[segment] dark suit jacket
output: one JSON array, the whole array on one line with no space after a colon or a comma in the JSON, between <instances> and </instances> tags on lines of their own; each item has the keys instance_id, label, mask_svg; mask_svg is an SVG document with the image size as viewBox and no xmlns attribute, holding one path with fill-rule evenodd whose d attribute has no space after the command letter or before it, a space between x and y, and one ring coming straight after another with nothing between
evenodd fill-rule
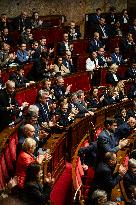
<instances>
[{"instance_id":1,"label":"dark suit jacket","mask_svg":"<svg viewBox=\"0 0 136 205\"><path fill-rule=\"evenodd\" d=\"M118 55L114 53L112 53L111 56L112 64L114 64L114 63L118 65L125 63L124 62L122 55L118 54L120 55Z\"/></svg>"},{"instance_id":2,"label":"dark suit jacket","mask_svg":"<svg viewBox=\"0 0 136 205\"><path fill-rule=\"evenodd\" d=\"M103 47L103 45L101 41L99 40L96 42L97 41L93 39L90 43L89 46L89 52L98 51L99 48Z\"/></svg>"},{"instance_id":3,"label":"dark suit jacket","mask_svg":"<svg viewBox=\"0 0 136 205\"><path fill-rule=\"evenodd\" d=\"M31 22L29 18L24 19L23 20L21 16L19 16L15 18L14 23L14 29L18 30L23 31L24 27L25 28L31 27Z\"/></svg>"},{"instance_id":4,"label":"dark suit jacket","mask_svg":"<svg viewBox=\"0 0 136 205\"><path fill-rule=\"evenodd\" d=\"M10 75L9 80L13 80L14 81L17 88L21 87L25 87L27 85L25 84L29 82L23 75L23 77L16 73L14 73Z\"/></svg>"},{"instance_id":5,"label":"dark suit jacket","mask_svg":"<svg viewBox=\"0 0 136 205\"><path fill-rule=\"evenodd\" d=\"M128 95L129 96L127 97L132 99L136 97L136 84L135 84L131 86L131 89L129 89Z\"/></svg>"},{"instance_id":6,"label":"dark suit jacket","mask_svg":"<svg viewBox=\"0 0 136 205\"><path fill-rule=\"evenodd\" d=\"M99 135L97 139L97 146L98 154L100 157L104 156L106 152L112 152L116 153L119 149L118 145L117 147L118 144L116 140L116 138L115 138L113 133L109 133L105 128Z\"/></svg>"},{"instance_id":7,"label":"dark suit jacket","mask_svg":"<svg viewBox=\"0 0 136 205\"><path fill-rule=\"evenodd\" d=\"M103 162L100 162L97 166L95 171L94 184L94 188L96 189L105 190L107 193L109 197L110 197L112 189L115 187L122 178L117 171L115 174L113 174L114 170L114 168L112 168L107 164Z\"/></svg>"},{"instance_id":8,"label":"dark suit jacket","mask_svg":"<svg viewBox=\"0 0 136 205\"><path fill-rule=\"evenodd\" d=\"M39 109L39 118L38 119L40 125L42 122L49 122L50 120L50 114L47 104L45 104L37 103L36 105Z\"/></svg>"},{"instance_id":9,"label":"dark suit jacket","mask_svg":"<svg viewBox=\"0 0 136 205\"><path fill-rule=\"evenodd\" d=\"M112 84L110 85L116 86L116 84L117 84L119 80L119 77L116 73L116 75L118 79L118 81L115 81L114 77L113 76L112 72L108 71L106 74L106 83L108 84Z\"/></svg>"},{"instance_id":10,"label":"dark suit jacket","mask_svg":"<svg viewBox=\"0 0 136 205\"><path fill-rule=\"evenodd\" d=\"M84 117L86 112L87 114L88 112L88 111L86 107L80 102L76 102L78 103L73 103L76 108L78 108L79 113L78 113L77 117Z\"/></svg>"},{"instance_id":11,"label":"dark suit jacket","mask_svg":"<svg viewBox=\"0 0 136 205\"><path fill-rule=\"evenodd\" d=\"M2 41L10 45L10 46L15 44L14 43L14 42L11 36L9 35L6 36L6 37L2 35L1 37Z\"/></svg>"},{"instance_id":12,"label":"dark suit jacket","mask_svg":"<svg viewBox=\"0 0 136 205\"><path fill-rule=\"evenodd\" d=\"M110 29L108 25L104 25L103 28L104 30L106 35L109 36L110 34ZM98 25L96 29L96 30L100 35L101 38L102 36L103 38L104 34L102 30L100 25Z\"/></svg>"},{"instance_id":13,"label":"dark suit jacket","mask_svg":"<svg viewBox=\"0 0 136 205\"><path fill-rule=\"evenodd\" d=\"M125 190L126 193L129 198L133 197L131 195L131 193L129 189L132 185L136 185L136 174L134 175L131 171L130 173L129 169L123 178L123 182Z\"/></svg>"},{"instance_id":14,"label":"dark suit jacket","mask_svg":"<svg viewBox=\"0 0 136 205\"><path fill-rule=\"evenodd\" d=\"M44 205L48 202L49 196L51 190L48 184L46 183L43 188L39 183L35 181L36 182L28 182L25 184L24 193L24 197L25 201L29 203L29 205Z\"/></svg>"},{"instance_id":15,"label":"dark suit jacket","mask_svg":"<svg viewBox=\"0 0 136 205\"><path fill-rule=\"evenodd\" d=\"M53 86L54 94L55 98L58 100L59 100L65 96L65 94L66 90L64 86L60 86L56 84L56 85Z\"/></svg>"},{"instance_id":16,"label":"dark suit jacket","mask_svg":"<svg viewBox=\"0 0 136 205\"><path fill-rule=\"evenodd\" d=\"M81 35L80 31L77 27L75 30L77 40L78 39L80 39ZM69 41L75 40L74 38L73 40L73 35L70 35L70 32L68 36L69 37Z\"/></svg>"},{"instance_id":17,"label":"dark suit jacket","mask_svg":"<svg viewBox=\"0 0 136 205\"><path fill-rule=\"evenodd\" d=\"M14 116L17 116L18 112L19 114L18 104L15 98L15 93L11 96L9 96L5 89L4 89L0 95L0 117L1 115L0 120L0 130L1 130L11 123L13 119ZM15 106L13 110L11 110L7 111L7 107L11 106L10 105L10 104Z\"/></svg>"},{"instance_id":18,"label":"dark suit jacket","mask_svg":"<svg viewBox=\"0 0 136 205\"><path fill-rule=\"evenodd\" d=\"M58 44L58 56L64 56L64 55L66 51L66 47L64 42L63 41L59 43ZM69 44L70 46L70 43Z\"/></svg>"},{"instance_id":19,"label":"dark suit jacket","mask_svg":"<svg viewBox=\"0 0 136 205\"><path fill-rule=\"evenodd\" d=\"M125 122L119 126L118 127L115 133L115 136L118 141L123 138L127 138L131 133L131 129L132 130L129 126L127 122Z\"/></svg>"},{"instance_id":20,"label":"dark suit jacket","mask_svg":"<svg viewBox=\"0 0 136 205\"><path fill-rule=\"evenodd\" d=\"M74 73L75 72L75 68L74 65L69 62L65 59L63 59L63 65L70 70L70 73Z\"/></svg>"},{"instance_id":21,"label":"dark suit jacket","mask_svg":"<svg viewBox=\"0 0 136 205\"><path fill-rule=\"evenodd\" d=\"M127 73L127 78L130 78L135 79L136 77L136 69L130 68L128 68Z\"/></svg>"}]
</instances>

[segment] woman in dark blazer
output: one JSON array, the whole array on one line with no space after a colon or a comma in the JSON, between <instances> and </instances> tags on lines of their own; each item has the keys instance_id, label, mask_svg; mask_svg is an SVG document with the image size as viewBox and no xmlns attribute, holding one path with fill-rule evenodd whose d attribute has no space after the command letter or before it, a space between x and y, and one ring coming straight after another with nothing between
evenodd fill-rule
<instances>
[{"instance_id":1,"label":"woman in dark blazer","mask_svg":"<svg viewBox=\"0 0 136 205\"><path fill-rule=\"evenodd\" d=\"M41 166L37 163L32 163L28 166L27 170L25 183L24 192L24 199L27 204L32 205L43 205L48 204L48 202L50 195L51 188L50 183L52 183L52 180L50 176L48 179L48 183L46 182L42 187L42 184L40 182L41 176L42 178L41 172L42 174Z\"/></svg>"}]
</instances>

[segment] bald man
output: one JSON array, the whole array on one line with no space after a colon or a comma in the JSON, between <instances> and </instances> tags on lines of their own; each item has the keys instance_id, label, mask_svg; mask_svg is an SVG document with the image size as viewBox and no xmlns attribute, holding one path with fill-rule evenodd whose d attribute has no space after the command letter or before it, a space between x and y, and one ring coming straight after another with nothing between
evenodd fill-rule
<instances>
[{"instance_id":1,"label":"bald man","mask_svg":"<svg viewBox=\"0 0 136 205\"><path fill-rule=\"evenodd\" d=\"M22 133L20 137L19 135L19 141L17 147L17 156L18 156L22 148L22 144L23 144L26 138L34 138L35 130L34 126L33 126L30 124L25 124L22 129L23 129L23 133Z\"/></svg>"}]
</instances>

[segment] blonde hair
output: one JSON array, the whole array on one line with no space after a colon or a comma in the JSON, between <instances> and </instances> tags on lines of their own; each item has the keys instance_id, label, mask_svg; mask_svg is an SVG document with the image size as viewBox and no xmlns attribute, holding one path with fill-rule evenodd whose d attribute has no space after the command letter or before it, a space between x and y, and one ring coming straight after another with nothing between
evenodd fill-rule
<instances>
[{"instance_id":1,"label":"blonde hair","mask_svg":"<svg viewBox=\"0 0 136 205\"><path fill-rule=\"evenodd\" d=\"M124 81L122 80L118 82L115 88L115 90L119 93L121 91L122 91L124 95ZM123 84L123 88L122 86Z\"/></svg>"},{"instance_id":2,"label":"blonde hair","mask_svg":"<svg viewBox=\"0 0 136 205\"><path fill-rule=\"evenodd\" d=\"M114 64L111 65L109 69L109 71L113 72L114 71L115 73L115 68L117 70L118 69L118 65L114 63Z\"/></svg>"},{"instance_id":3,"label":"blonde hair","mask_svg":"<svg viewBox=\"0 0 136 205\"><path fill-rule=\"evenodd\" d=\"M34 139L30 138L26 138L22 146L22 149L26 152L27 152L32 148L35 146L36 146L36 141Z\"/></svg>"}]
</instances>

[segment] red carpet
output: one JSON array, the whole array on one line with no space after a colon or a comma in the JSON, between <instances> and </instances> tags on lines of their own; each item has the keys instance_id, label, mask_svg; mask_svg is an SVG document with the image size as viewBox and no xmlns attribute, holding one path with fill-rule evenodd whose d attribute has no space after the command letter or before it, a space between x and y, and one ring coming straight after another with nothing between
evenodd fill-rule
<instances>
[{"instance_id":1,"label":"red carpet","mask_svg":"<svg viewBox=\"0 0 136 205\"><path fill-rule=\"evenodd\" d=\"M50 196L51 202L52 205L71 205L72 203L72 164L70 163L66 163L66 167L62 174L54 186L53 190L52 191Z\"/></svg>"}]
</instances>

